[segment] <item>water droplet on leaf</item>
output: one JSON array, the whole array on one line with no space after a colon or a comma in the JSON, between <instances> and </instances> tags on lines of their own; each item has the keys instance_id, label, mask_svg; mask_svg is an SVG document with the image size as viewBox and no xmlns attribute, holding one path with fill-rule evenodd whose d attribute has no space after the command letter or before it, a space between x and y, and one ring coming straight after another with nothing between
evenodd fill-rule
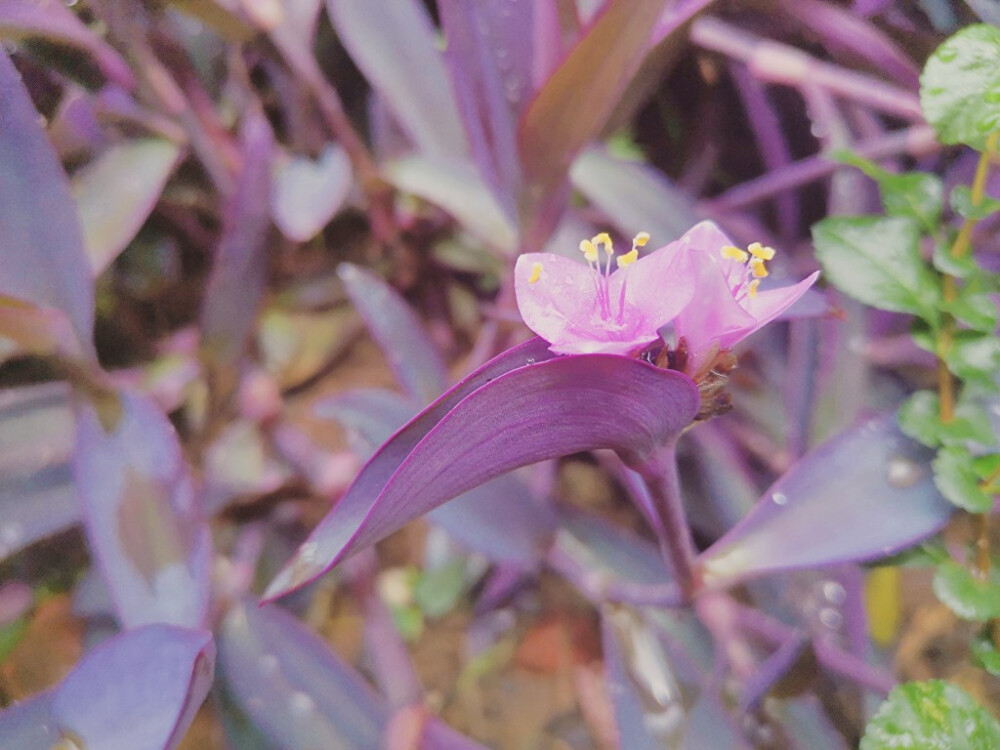
<instances>
[{"instance_id":1,"label":"water droplet on leaf","mask_svg":"<svg viewBox=\"0 0 1000 750\"><path fill-rule=\"evenodd\" d=\"M926 471L926 467L902 456L896 456L889 459L887 470L887 480L892 487L903 489L914 486L924 478Z\"/></svg>"},{"instance_id":2,"label":"water droplet on leaf","mask_svg":"<svg viewBox=\"0 0 1000 750\"><path fill-rule=\"evenodd\" d=\"M780 506L786 505L788 501L788 497L784 493L780 492L774 492L772 495L772 501L776 504Z\"/></svg>"}]
</instances>

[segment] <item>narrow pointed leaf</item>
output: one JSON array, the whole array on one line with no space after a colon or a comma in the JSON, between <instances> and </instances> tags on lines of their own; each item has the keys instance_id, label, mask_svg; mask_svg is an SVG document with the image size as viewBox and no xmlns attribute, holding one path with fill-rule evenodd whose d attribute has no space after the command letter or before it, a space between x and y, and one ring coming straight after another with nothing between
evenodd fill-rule
<instances>
[{"instance_id":1,"label":"narrow pointed leaf","mask_svg":"<svg viewBox=\"0 0 1000 750\"><path fill-rule=\"evenodd\" d=\"M340 39L372 86L382 94L393 110L400 125L405 128L422 153L433 156L464 156L468 151L465 136L442 56L435 44L435 29L422 4L416 0L326 0L326 8Z\"/></svg>"},{"instance_id":2,"label":"narrow pointed leaf","mask_svg":"<svg viewBox=\"0 0 1000 750\"><path fill-rule=\"evenodd\" d=\"M806 456L766 492L746 517L727 534L701 555L698 562L706 585L719 588L769 572L817 567L839 563L869 560L892 554L936 533L948 520L954 509L939 493L934 484L930 463L931 453L900 433L893 414L871 420L838 437Z\"/></svg>"},{"instance_id":3,"label":"narrow pointed leaf","mask_svg":"<svg viewBox=\"0 0 1000 750\"><path fill-rule=\"evenodd\" d=\"M352 302L365 321L369 330L388 360L397 380L414 399L426 404L436 397L447 387L448 378L445 363L429 339L427 333L413 311L396 291L380 278L358 266L344 263L339 266L338 273Z\"/></svg>"},{"instance_id":4,"label":"narrow pointed leaf","mask_svg":"<svg viewBox=\"0 0 1000 750\"><path fill-rule=\"evenodd\" d=\"M459 496L429 513L428 520L445 531L455 540L492 561L514 564L521 568L535 568L556 529L556 519L549 506L533 495L524 483L512 475L505 475L490 481ZM345 393L317 405L317 414L335 420L346 430L353 449L365 460L419 409L414 402L392 392L372 389Z\"/></svg>"},{"instance_id":5,"label":"narrow pointed leaf","mask_svg":"<svg viewBox=\"0 0 1000 750\"><path fill-rule=\"evenodd\" d=\"M69 461L73 448L73 417L69 402L69 390L62 382L0 391L0 520L0 560L36 541L74 525L80 518L79 501Z\"/></svg>"},{"instance_id":6,"label":"narrow pointed leaf","mask_svg":"<svg viewBox=\"0 0 1000 750\"><path fill-rule=\"evenodd\" d=\"M78 401L75 405L77 420L74 472L84 508L84 518L92 553L96 556L112 594L120 621L127 627L159 622L197 627L203 623L208 607L211 540L191 474L170 421L148 398L124 391L113 406L103 405L101 413L91 402ZM114 422L109 430L102 425L102 419Z\"/></svg>"},{"instance_id":7,"label":"narrow pointed leaf","mask_svg":"<svg viewBox=\"0 0 1000 750\"><path fill-rule=\"evenodd\" d=\"M91 651L55 690L52 702L52 715L59 729L81 747L109 750L168 750L177 746L211 687L214 672L215 648L210 632L166 625L150 625L120 633Z\"/></svg>"},{"instance_id":8,"label":"narrow pointed leaf","mask_svg":"<svg viewBox=\"0 0 1000 750\"><path fill-rule=\"evenodd\" d=\"M299 748L341 748L346 750L380 747L381 729L389 720L389 711L384 701L373 688L331 651L326 643L288 613L276 606L259 607L250 602L235 606L227 617L219 635L220 670L229 692L241 709L265 735L280 747Z\"/></svg>"},{"instance_id":9,"label":"narrow pointed leaf","mask_svg":"<svg viewBox=\"0 0 1000 750\"><path fill-rule=\"evenodd\" d=\"M541 193L560 185L575 155L597 136L642 60L657 20L665 4L662 0L616 0L605 5L564 60L543 85L523 115L518 136L521 160L532 188Z\"/></svg>"},{"instance_id":10,"label":"narrow pointed leaf","mask_svg":"<svg viewBox=\"0 0 1000 750\"><path fill-rule=\"evenodd\" d=\"M448 41L445 57L474 159L484 179L492 188L509 216L515 216L520 173L517 149L516 126L524 98L532 93L531 80L533 3L524 0L499 3L489 0L442 0L439 5L443 29Z\"/></svg>"},{"instance_id":11,"label":"narrow pointed leaf","mask_svg":"<svg viewBox=\"0 0 1000 750\"><path fill-rule=\"evenodd\" d=\"M241 148L243 156L243 167L234 193L226 209L223 227L206 292L206 302L201 314L202 348L208 361L218 366L232 365L243 352L249 336L255 324L257 309L263 294L267 271L266 255L270 217L271 162L273 154L274 138L267 120L262 111L255 106L248 109L241 127Z\"/></svg>"},{"instance_id":12,"label":"narrow pointed leaf","mask_svg":"<svg viewBox=\"0 0 1000 750\"><path fill-rule=\"evenodd\" d=\"M515 369L488 382L452 408L417 442L411 442L414 431L439 409L439 400L402 430L374 456L339 503L331 511L269 588L269 597L303 585L346 556L377 541L452 498L510 470L546 459L598 448L609 448L640 457L673 438L694 418L700 404L696 386L689 378L673 371L660 370L639 361L612 355L583 355L555 359ZM396 452L409 442L410 450ZM398 467L390 476L387 469Z\"/></svg>"},{"instance_id":13,"label":"narrow pointed leaf","mask_svg":"<svg viewBox=\"0 0 1000 750\"><path fill-rule=\"evenodd\" d=\"M0 39L36 38L53 45L66 45L79 49L92 57L107 78L128 89L134 86L134 76L124 59L109 45L93 32L60 0L0 0Z\"/></svg>"},{"instance_id":14,"label":"narrow pointed leaf","mask_svg":"<svg viewBox=\"0 0 1000 750\"><path fill-rule=\"evenodd\" d=\"M72 188L83 231L86 250L94 276L99 275L117 256L135 236L154 208L170 175L173 171L182 151L177 144L162 138L147 138L115 144L89 164L75 173L72 180Z\"/></svg>"},{"instance_id":15,"label":"narrow pointed leaf","mask_svg":"<svg viewBox=\"0 0 1000 750\"><path fill-rule=\"evenodd\" d=\"M17 71L5 53L0 53L0 237L4 238L0 257L0 293L42 306L56 308L66 313L82 351L92 354L92 337L94 317L94 290L81 232L67 178L39 122L39 117Z\"/></svg>"}]
</instances>

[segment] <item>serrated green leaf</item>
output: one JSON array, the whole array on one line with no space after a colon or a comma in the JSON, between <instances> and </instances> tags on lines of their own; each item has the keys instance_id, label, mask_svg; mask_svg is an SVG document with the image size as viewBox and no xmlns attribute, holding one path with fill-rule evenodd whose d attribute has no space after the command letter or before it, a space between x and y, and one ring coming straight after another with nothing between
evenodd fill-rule
<instances>
[{"instance_id":1,"label":"serrated green leaf","mask_svg":"<svg viewBox=\"0 0 1000 750\"><path fill-rule=\"evenodd\" d=\"M847 151L838 151L832 155L836 160L855 166L878 183L885 213L890 216L904 217L916 220L926 232L933 233L937 230L942 209L944 189L941 179L934 174L919 172L897 173L890 172L874 162Z\"/></svg>"},{"instance_id":2,"label":"serrated green leaf","mask_svg":"<svg viewBox=\"0 0 1000 750\"><path fill-rule=\"evenodd\" d=\"M937 447L941 442L940 401L938 395L930 391L920 391L913 394L900 408L898 415L898 422L903 433L926 446L931 447Z\"/></svg>"},{"instance_id":3,"label":"serrated green leaf","mask_svg":"<svg viewBox=\"0 0 1000 750\"><path fill-rule=\"evenodd\" d=\"M972 382L988 387L995 383L996 374L1000 366L1000 340L994 335L962 330L954 334L951 347L944 358L950 371L963 380Z\"/></svg>"},{"instance_id":4,"label":"serrated green leaf","mask_svg":"<svg viewBox=\"0 0 1000 750\"><path fill-rule=\"evenodd\" d=\"M991 750L1000 747L1000 724L970 696L959 688L945 681L934 680L926 682L912 682L897 686L869 723L860 744L860 750Z\"/></svg>"},{"instance_id":5,"label":"serrated green leaf","mask_svg":"<svg viewBox=\"0 0 1000 750\"><path fill-rule=\"evenodd\" d=\"M943 309L951 314L958 320L976 331L984 333L993 333L996 329L998 320L997 307L989 293L968 290L963 288L956 299L943 305Z\"/></svg>"},{"instance_id":6,"label":"serrated green leaf","mask_svg":"<svg viewBox=\"0 0 1000 750\"><path fill-rule=\"evenodd\" d=\"M952 444L973 442L985 447L997 445L997 436L988 409L988 405L983 403L983 399L977 396L970 396L971 389L967 388L963 390L955 410L955 418L950 422L943 425L942 440L945 444Z\"/></svg>"},{"instance_id":7,"label":"serrated green leaf","mask_svg":"<svg viewBox=\"0 0 1000 750\"><path fill-rule=\"evenodd\" d=\"M950 204L953 211L958 215L967 219L980 220L1000 211L1000 200L984 195L977 204L973 204L970 186L965 185L958 185L953 190L950 196Z\"/></svg>"},{"instance_id":8,"label":"serrated green leaf","mask_svg":"<svg viewBox=\"0 0 1000 750\"><path fill-rule=\"evenodd\" d=\"M926 266L919 252L920 233L914 220L897 217L859 216L855 217L837 216L826 218L813 226L812 233L818 259L828 280L847 294L864 303L880 309L915 314L929 321L936 321L940 290L934 275Z\"/></svg>"},{"instance_id":9,"label":"serrated green leaf","mask_svg":"<svg viewBox=\"0 0 1000 750\"><path fill-rule=\"evenodd\" d=\"M979 479L974 470L971 456L966 449L956 446L950 446L940 450L933 462L934 479L936 485L943 496L955 505L970 512L977 513L987 512L992 506L992 498L979 488Z\"/></svg>"},{"instance_id":10,"label":"serrated green leaf","mask_svg":"<svg viewBox=\"0 0 1000 750\"><path fill-rule=\"evenodd\" d=\"M933 582L933 589L938 598L958 616L963 619L973 621L985 621L1000 617L1000 571L992 568L990 578L981 578L953 560L948 560L937 568Z\"/></svg>"},{"instance_id":11,"label":"serrated green leaf","mask_svg":"<svg viewBox=\"0 0 1000 750\"><path fill-rule=\"evenodd\" d=\"M982 150L989 135L1000 128L1000 29L987 24L978 24L964 28L944 42L929 59L921 76L920 102L925 118L933 126L943 144L964 144Z\"/></svg>"},{"instance_id":12,"label":"serrated green leaf","mask_svg":"<svg viewBox=\"0 0 1000 750\"><path fill-rule=\"evenodd\" d=\"M989 635L987 631L979 634L971 641L970 645L973 661L989 673L995 676L1000 676L1000 652Z\"/></svg>"},{"instance_id":13,"label":"serrated green leaf","mask_svg":"<svg viewBox=\"0 0 1000 750\"><path fill-rule=\"evenodd\" d=\"M972 463L972 469L979 480L994 482L999 472L1000 474L1000 454L990 454L974 457Z\"/></svg>"}]
</instances>

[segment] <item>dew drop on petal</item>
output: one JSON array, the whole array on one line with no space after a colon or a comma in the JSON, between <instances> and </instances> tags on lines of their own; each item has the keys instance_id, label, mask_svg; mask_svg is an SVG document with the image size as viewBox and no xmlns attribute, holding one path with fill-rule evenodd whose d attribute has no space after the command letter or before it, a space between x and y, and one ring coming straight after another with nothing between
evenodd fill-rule
<instances>
[{"instance_id":1,"label":"dew drop on petal","mask_svg":"<svg viewBox=\"0 0 1000 750\"><path fill-rule=\"evenodd\" d=\"M316 707L315 703L311 696L301 691L296 691L289 697L289 707L293 714L300 717L306 716L313 711Z\"/></svg>"},{"instance_id":2,"label":"dew drop on petal","mask_svg":"<svg viewBox=\"0 0 1000 750\"><path fill-rule=\"evenodd\" d=\"M825 581L822 586L823 597L832 604L837 605L843 604L846 599L846 591L843 585L835 581Z\"/></svg>"},{"instance_id":3,"label":"dew drop on petal","mask_svg":"<svg viewBox=\"0 0 1000 750\"><path fill-rule=\"evenodd\" d=\"M888 461L887 472L887 481L893 488L905 489L914 486L923 479L926 473L926 467L904 456L894 456Z\"/></svg>"},{"instance_id":4,"label":"dew drop on petal","mask_svg":"<svg viewBox=\"0 0 1000 750\"><path fill-rule=\"evenodd\" d=\"M788 501L788 496L781 492L774 492L772 495L772 501L776 504L780 506L786 505Z\"/></svg>"}]
</instances>

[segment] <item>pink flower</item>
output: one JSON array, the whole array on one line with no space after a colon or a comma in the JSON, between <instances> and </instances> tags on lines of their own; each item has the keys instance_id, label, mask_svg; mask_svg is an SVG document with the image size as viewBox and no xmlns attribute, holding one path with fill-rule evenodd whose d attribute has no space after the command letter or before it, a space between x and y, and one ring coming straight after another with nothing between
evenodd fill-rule
<instances>
[{"instance_id":1,"label":"pink flower","mask_svg":"<svg viewBox=\"0 0 1000 750\"><path fill-rule=\"evenodd\" d=\"M644 246L650 235L643 233L635 237L631 251L614 258L617 271L612 269L614 251L610 237L604 232L579 244L587 265L551 253L533 253L520 256L515 267L515 288L519 310L527 326L548 343L555 354L613 353L630 354L659 339L658 329L672 320L690 300L694 291L692 269L686 255L675 252L676 242L638 259L638 248Z\"/></svg>"},{"instance_id":2,"label":"pink flower","mask_svg":"<svg viewBox=\"0 0 1000 750\"><path fill-rule=\"evenodd\" d=\"M659 339L659 329L672 322L678 345L682 338L687 355L684 370L698 380L708 372L717 356L787 310L817 279L818 271L796 285L758 292L760 281L768 275L766 264L776 252L755 242L746 250L738 249L714 223L702 221L677 240L639 259L638 250L649 238L644 232L634 239L631 251L619 256L612 271L613 247L606 232L581 242L580 249L587 262L586 266L556 254L540 253L521 255L515 269L515 288L519 309L528 327L549 343L554 354L608 353L631 354Z\"/></svg>"},{"instance_id":3,"label":"pink flower","mask_svg":"<svg viewBox=\"0 0 1000 750\"><path fill-rule=\"evenodd\" d=\"M759 283L768 275L766 264L776 252L755 242L745 251L733 246L731 241L713 222L701 222L668 248L691 259L695 277L695 295L674 320L674 329L678 342L683 338L687 348L687 363L685 370L697 380L713 362L717 354L728 349L783 313L809 289L819 276L819 271L794 285L758 292Z\"/></svg>"}]
</instances>

